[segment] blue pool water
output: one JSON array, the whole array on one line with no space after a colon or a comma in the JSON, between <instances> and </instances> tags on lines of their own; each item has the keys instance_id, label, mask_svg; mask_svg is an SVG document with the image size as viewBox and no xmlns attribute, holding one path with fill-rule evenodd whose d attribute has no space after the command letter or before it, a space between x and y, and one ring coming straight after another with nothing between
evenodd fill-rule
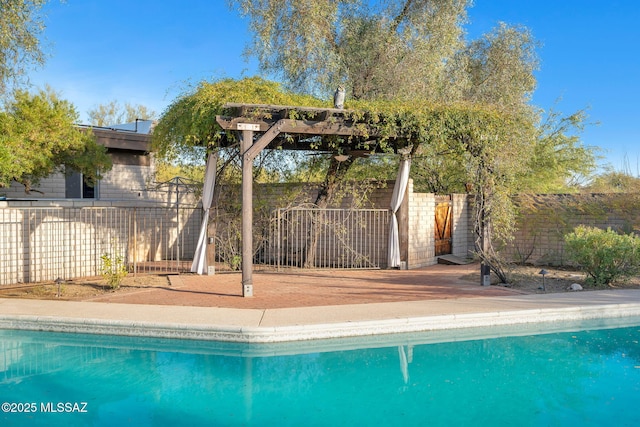
<instances>
[{"instance_id":1,"label":"blue pool water","mask_svg":"<svg viewBox=\"0 0 640 427\"><path fill-rule=\"evenodd\" d=\"M485 338L463 337L455 333L419 334L348 341L337 340L280 345L248 345L224 343L12 331L0 330L0 402L5 412L0 412L0 425L171 426L175 425L342 426L392 425L465 426L546 426L597 425L640 426L640 319L632 326L574 331ZM459 341L444 342L448 335Z\"/></svg>"}]
</instances>

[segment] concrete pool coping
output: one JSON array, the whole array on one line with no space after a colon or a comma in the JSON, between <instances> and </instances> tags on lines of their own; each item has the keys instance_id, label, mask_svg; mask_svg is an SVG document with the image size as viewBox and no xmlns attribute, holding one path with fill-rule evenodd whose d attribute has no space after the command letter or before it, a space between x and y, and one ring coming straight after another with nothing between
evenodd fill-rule
<instances>
[{"instance_id":1,"label":"concrete pool coping","mask_svg":"<svg viewBox=\"0 0 640 427\"><path fill-rule=\"evenodd\" d=\"M273 343L421 332L440 331L539 323L544 324L560 324L573 321L631 317L640 316L640 290L608 290L601 291L524 295L492 296L477 298L436 299L413 301L287 308L255 309L63 301L0 298L0 329L119 335L138 337L171 338L246 343Z\"/></svg>"}]
</instances>

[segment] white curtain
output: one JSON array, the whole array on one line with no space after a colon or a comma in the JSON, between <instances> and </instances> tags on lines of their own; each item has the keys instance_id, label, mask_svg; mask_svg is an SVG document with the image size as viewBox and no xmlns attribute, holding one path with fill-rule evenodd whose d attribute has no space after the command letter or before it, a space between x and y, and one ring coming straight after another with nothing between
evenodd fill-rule
<instances>
[{"instance_id":1,"label":"white curtain","mask_svg":"<svg viewBox=\"0 0 640 427\"><path fill-rule=\"evenodd\" d=\"M399 267L401 259L400 256L399 230L397 216L397 212L401 205L405 194L408 183L411 161L408 156L403 156L399 166L399 168L393 191L391 203L391 210L392 212L389 236L388 257L388 267L391 268Z\"/></svg>"},{"instance_id":2,"label":"white curtain","mask_svg":"<svg viewBox=\"0 0 640 427\"><path fill-rule=\"evenodd\" d=\"M402 374L404 383L408 385L409 376L408 361L404 346L398 346L399 357L400 363L400 367Z\"/></svg>"},{"instance_id":3,"label":"white curtain","mask_svg":"<svg viewBox=\"0 0 640 427\"><path fill-rule=\"evenodd\" d=\"M207 160L205 174L205 178L202 196L202 205L204 212L203 219L191 269L192 272L203 275L207 270L206 254L207 238L207 233L209 213L213 199L213 193L215 186L215 181L217 169L217 153L210 153Z\"/></svg>"}]
</instances>

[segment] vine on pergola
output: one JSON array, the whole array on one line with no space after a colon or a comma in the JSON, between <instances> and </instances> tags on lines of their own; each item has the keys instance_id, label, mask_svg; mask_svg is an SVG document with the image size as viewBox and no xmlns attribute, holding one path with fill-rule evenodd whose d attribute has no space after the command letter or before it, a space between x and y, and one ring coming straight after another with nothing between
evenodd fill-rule
<instances>
[{"instance_id":1,"label":"vine on pergola","mask_svg":"<svg viewBox=\"0 0 640 427\"><path fill-rule=\"evenodd\" d=\"M506 241L511 237L514 210L509 197L518 176L526 172L526 160L535 145L535 125L528 114L504 110L496 106L465 103L439 104L418 101L392 102L377 102L349 101L341 114L344 120L363 130L356 136L345 137L335 136L326 138L314 148L313 143L306 148L338 151L346 148L384 152L392 152L409 146L413 155L423 143L445 147L448 155L456 155L466 163L467 181L475 198L475 225L478 254L502 280L506 279L495 253L489 243L494 239ZM202 156L202 149L211 150L233 144L236 137L234 133L225 132L216 122L216 117L228 113L224 106L231 103L283 105L292 106L287 111L289 118L297 120L314 119L317 110L303 107L330 108L329 102L283 90L279 84L256 78L247 78L240 80L227 79L212 83L203 83L194 91L174 101L165 112L154 132L155 147L161 157L170 158L189 156ZM372 140L372 129L376 135Z\"/></svg>"}]
</instances>

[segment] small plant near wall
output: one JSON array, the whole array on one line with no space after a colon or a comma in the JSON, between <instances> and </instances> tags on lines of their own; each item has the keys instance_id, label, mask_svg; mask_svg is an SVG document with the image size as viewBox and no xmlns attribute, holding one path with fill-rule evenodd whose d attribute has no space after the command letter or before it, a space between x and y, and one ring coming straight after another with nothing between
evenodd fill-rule
<instances>
[{"instance_id":1,"label":"small plant near wall","mask_svg":"<svg viewBox=\"0 0 640 427\"><path fill-rule=\"evenodd\" d=\"M234 271L239 271L242 265L242 260L241 256L237 255L234 255L229 262L229 264L230 268Z\"/></svg>"},{"instance_id":2,"label":"small plant near wall","mask_svg":"<svg viewBox=\"0 0 640 427\"><path fill-rule=\"evenodd\" d=\"M569 259L579 265L588 275L588 282L598 286L611 284L617 281L636 275L640 273L640 237L630 234L620 234L609 228L605 230L592 227L580 226L575 228L573 232L565 235L566 248Z\"/></svg>"},{"instance_id":3,"label":"small plant near wall","mask_svg":"<svg viewBox=\"0 0 640 427\"><path fill-rule=\"evenodd\" d=\"M128 272L123 256L117 251L113 254L106 253L101 256L102 264L101 275L107 282L112 289L119 289L123 279L127 276Z\"/></svg>"}]
</instances>

